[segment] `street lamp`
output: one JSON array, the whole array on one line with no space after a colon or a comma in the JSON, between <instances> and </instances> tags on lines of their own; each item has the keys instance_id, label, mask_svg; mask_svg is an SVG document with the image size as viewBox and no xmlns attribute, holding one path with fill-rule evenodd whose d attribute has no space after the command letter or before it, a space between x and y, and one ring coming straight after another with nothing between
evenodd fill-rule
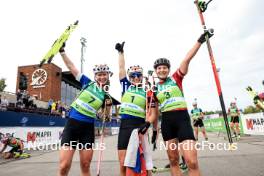
<instances>
[{"instance_id":1,"label":"street lamp","mask_svg":"<svg viewBox=\"0 0 264 176\"><path fill-rule=\"evenodd\" d=\"M82 46L81 49L81 73L83 73L83 62L85 61L84 57L84 53L87 46L86 45L87 41L86 38L82 37L81 37L80 41Z\"/></svg>"}]
</instances>

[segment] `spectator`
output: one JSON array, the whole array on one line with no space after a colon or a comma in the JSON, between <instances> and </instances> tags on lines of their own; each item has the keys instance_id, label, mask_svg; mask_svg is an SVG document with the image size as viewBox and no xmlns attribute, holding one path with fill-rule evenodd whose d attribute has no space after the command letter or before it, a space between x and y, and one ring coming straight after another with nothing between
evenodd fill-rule
<instances>
[{"instance_id":1,"label":"spectator","mask_svg":"<svg viewBox=\"0 0 264 176\"><path fill-rule=\"evenodd\" d=\"M56 102L53 102L51 106L51 114L55 114L56 112Z\"/></svg>"},{"instance_id":2,"label":"spectator","mask_svg":"<svg viewBox=\"0 0 264 176\"><path fill-rule=\"evenodd\" d=\"M69 110L70 110L69 106L65 104L64 106L65 110L65 118L68 118L69 116Z\"/></svg>"},{"instance_id":3,"label":"spectator","mask_svg":"<svg viewBox=\"0 0 264 176\"><path fill-rule=\"evenodd\" d=\"M1 105L7 107L9 104L8 99L7 101L6 96L4 96L2 102L1 100Z\"/></svg>"},{"instance_id":4,"label":"spectator","mask_svg":"<svg viewBox=\"0 0 264 176\"><path fill-rule=\"evenodd\" d=\"M1 93L0 95L0 106L1 104Z\"/></svg>"},{"instance_id":5,"label":"spectator","mask_svg":"<svg viewBox=\"0 0 264 176\"><path fill-rule=\"evenodd\" d=\"M17 102L22 98L22 94L20 89L19 88L16 94Z\"/></svg>"},{"instance_id":6,"label":"spectator","mask_svg":"<svg viewBox=\"0 0 264 176\"><path fill-rule=\"evenodd\" d=\"M21 90L19 88L16 94L17 102L16 103L16 107L23 108L22 94Z\"/></svg>"},{"instance_id":7,"label":"spectator","mask_svg":"<svg viewBox=\"0 0 264 176\"><path fill-rule=\"evenodd\" d=\"M29 96L28 103L28 107L31 108L36 108L36 104L35 106L34 101L35 100L37 99L33 96Z\"/></svg>"},{"instance_id":8,"label":"spectator","mask_svg":"<svg viewBox=\"0 0 264 176\"><path fill-rule=\"evenodd\" d=\"M62 103L60 107L60 110L62 118L65 118L66 116L66 109L64 104Z\"/></svg>"},{"instance_id":9,"label":"spectator","mask_svg":"<svg viewBox=\"0 0 264 176\"><path fill-rule=\"evenodd\" d=\"M60 101L56 101L56 112L58 112L59 114L60 108Z\"/></svg>"},{"instance_id":10,"label":"spectator","mask_svg":"<svg viewBox=\"0 0 264 176\"><path fill-rule=\"evenodd\" d=\"M7 99L6 100L6 96L3 96L3 99L1 101L1 108L4 110L6 110L7 106L8 108L9 103Z\"/></svg>"},{"instance_id":11,"label":"spectator","mask_svg":"<svg viewBox=\"0 0 264 176\"><path fill-rule=\"evenodd\" d=\"M24 90L23 94L22 95L23 103L26 108L30 107L29 106L29 101L30 95L29 97L28 91Z\"/></svg>"},{"instance_id":12,"label":"spectator","mask_svg":"<svg viewBox=\"0 0 264 176\"><path fill-rule=\"evenodd\" d=\"M51 111L52 103L53 105L53 100L51 99L49 99L48 104L48 110Z\"/></svg>"}]
</instances>

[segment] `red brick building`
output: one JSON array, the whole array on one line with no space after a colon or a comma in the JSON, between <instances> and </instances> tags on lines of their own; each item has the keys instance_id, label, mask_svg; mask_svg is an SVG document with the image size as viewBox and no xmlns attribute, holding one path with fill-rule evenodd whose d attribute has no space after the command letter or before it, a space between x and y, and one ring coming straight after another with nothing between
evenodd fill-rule
<instances>
[{"instance_id":1,"label":"red brick building","mask_svg":"<svg viewBox=\"0 0 264 176\"><path fill-rule=\"evenodd\" d=\"M41 68L37 65L19 66L18 69L17 78L16 91L19 89L23 90L27 90L30 96L35 96L39 100L47 102L51 99L54 101L60 101L66 105L70 105L73 101L78 93L79 93L81 89L81 85L69 71L65 72L62 72L62 69L55 64L51 63L52 64L44 64ZM113 104L119 104L119 102L113 98Z\"/></svg>"},{"instance_id":2,"label":"red brick building","mask_svg":"<svg viewBox=\"0 0 264 176\"><path fill-rule=\"evenodd\" d=\"M78 83L70 72L62 72L62 69L55 64L51 63L52 64L44 64L41 68L37 65L19 66L18 68L17 79L16 90L23 89L27 90L30 95L37 97L37 99L47 102L49 99L53 99L55 101L62 100L66 103L66 99L69 98L68 102L72 101L72 100L76 95L81 88L79 83ZM25 80L25 85L21 89L21 81Z\"/></svg>"}]
</instances>

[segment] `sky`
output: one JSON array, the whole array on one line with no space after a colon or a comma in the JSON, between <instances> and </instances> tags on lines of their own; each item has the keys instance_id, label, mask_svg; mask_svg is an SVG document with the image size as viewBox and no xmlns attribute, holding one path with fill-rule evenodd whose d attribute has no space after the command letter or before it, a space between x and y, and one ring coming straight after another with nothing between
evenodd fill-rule
<instances>
[{"instance_id":1,"label":"sky","mask_svg":"<svg viewBox=\"0 0 264 176\"><path fill-rule=\"evenodd\" d=\"M164 57L170 59L173 72L178 68L182 60L203 31L196 7L192 0L110 0L88 0L84 1L54 0L37 1L33 0L10 0L1 2L0 9L1 22L0 33L0 78L5 78L7 86L4 91L15 92L18 66L38 64L55 40L63 32L67 26L79 19L79 24L68 40L65 48L70 59L80 68L81 45L80 38L84 36L87 40L87 46L85 54L84 74L93 79L92 67L96 64L108 64L114 73L112 78L110 91L113 96L120 100L121 90L118 78L118 55L114 47L117 42L125 41L125 56L127 69L130 65L140 64L146 72L153 68L153 63L157 58ZM215 29L215 34L210 41L213 49L216 67L220 69L219 75L226 107L236 98L238 107L243 108L253 104L245 89L249 84L257 91L263 91L264 87L261 83L264 78L264 24L262 19L263 13L264 1L260 0L213 0L204 14L207 27ZM204 110L208 111L221 109L211 65L206 45L203 45L190 63L189 70L183 81L183 87L186 100L190 109L193 101L197 97L198 106ZM60 56L56 55L53 62L67 72L67 70Z\"/></svg>"}]
</instances>

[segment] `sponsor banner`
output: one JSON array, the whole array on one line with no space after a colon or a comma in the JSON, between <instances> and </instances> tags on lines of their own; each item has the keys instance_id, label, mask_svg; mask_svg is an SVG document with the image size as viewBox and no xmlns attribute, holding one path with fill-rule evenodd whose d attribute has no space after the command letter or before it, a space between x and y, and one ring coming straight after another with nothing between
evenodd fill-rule
<instances>
[{"instance_id":1,"label":"sponsor banner","mask_svg":"<svg viewBox=\"0 0 264 176\"><path fill-rule=\"evenodd\" d=\"M215 119L210 119L204 120L204 125L206 129L206 131L215 132L219 132L219 131L223 132L227 131L225 130L224 121L222 118L217 118Z\"/></svg>"},{"instance_id":2,"label":"sponsor banner","mask_svg":"<svg viewBox=\"0 0 264 176\"><path fill-rule=\"evenodd\" d=\"M27 148L31 148L42 145L46 145L57 144L60 142L61 136L63 129L63 127L49 127L45 128L41 127L29 127L31 128L25 127L6 127L4 128L0 128L0 132L4 134L6 134L8 133L15 137L22 139L24 142L24 147Z\"/></svg>"},{"instance_id":3,"label":"sponsor banner","mask_svg":"<svg viewBox=\"0 0 264 176\"><path fill-rule=\"evenodd\" d=\"M206 129L206 131L211 132L222 132L226 133L226 129L225 124L223 117L219 117L221 118L208 119L203 121L204 123L204 125ZM243 134L244 132L243 126L242 123L241 116L240 119L240 133ZM228 117L228 120L230 124L230 119L232 118Z\"/></svg>"},{"instance_id":4,"label":"sponsor banner","mask_svg":"<svg viewBox=\"0 0 264 176\"><path fill-rule=\"evenodd\" d=\"M204 119L214 119L219 118L219 114L211 114L210 115L206 115L205 114Z\"/></svg>"},{"instance_id":5,"label":"sponsor banner","mask_svg":"<svg viewBox=\"0 0 264 176\"><path fill-rule=\"evenodd\" d=\"M260 135L264 135L264 114L262 113L257 113L253 114L249 114L243 115L241 116L244 132L245 134Z\"/></svg>"}]
</instances>

